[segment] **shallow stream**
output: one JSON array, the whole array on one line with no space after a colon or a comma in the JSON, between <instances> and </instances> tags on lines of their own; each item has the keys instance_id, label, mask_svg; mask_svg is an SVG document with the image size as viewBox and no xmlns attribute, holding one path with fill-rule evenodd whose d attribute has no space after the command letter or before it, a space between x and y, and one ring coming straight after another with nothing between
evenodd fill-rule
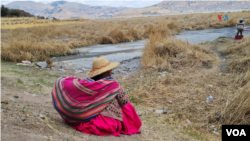
<instances>
[{"instance_id":1,"label":"shallow stream","mask_svg":"<svg viewBox=\"0 0 250 141\"><path fill-rule=\"evenodd\" d=\"M79 54L70 56L56 57L53 58L53 61L56 68L60 68L68 70L68 69L77 71L82 70L89 70L92 66L93 60L101 56L106 58L112 62L121 62L121 65L116 69L122 72L123 71L127 71L131 72L139 70L141 65L140 62L139 57L142 56L142 52L147 40L141 40L137 41L117 44L113 44L97 45L93 46L74 49L74 51L80 52ZM236 27L225 27L227 28L213 29L195 30L191 31L187 30L184 30L173 38L185 40L192 44L197 44L202 42L211 41L217 38L222 37L229 37L233 38L237 32ZM244 37L250 36L250 31L244 31L243 33ZM250 27L250 25L246 25L246 27Z\"/></svg>"}]
</instances>

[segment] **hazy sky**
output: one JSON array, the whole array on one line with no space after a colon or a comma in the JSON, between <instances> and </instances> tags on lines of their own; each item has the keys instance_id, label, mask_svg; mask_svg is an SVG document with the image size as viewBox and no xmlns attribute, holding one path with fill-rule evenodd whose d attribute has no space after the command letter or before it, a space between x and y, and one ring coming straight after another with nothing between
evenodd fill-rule
<instances>
[{"instance_id":1,"label":"hazy sky","mask_svg":"<svg viewBox=\"0 0 250 141\"><path fill-rule=\"evenodd\" d=\"M145 7L153 5L158 3L164 0L115 0L100 0L96 1L84 0L67 0L65 1L72 2L76 2L85 4L95 6L108 6L117 7L121 6L126 7L135 7L133 8ZM23 0L1 0L1 4L5 4L3 5L10 3L14 1L25 1ZM59 0L45 0L47 1L39 0L34 0L32 1L37 2L48 3L56 1L61 1Z\"/></svg>"}]
</instances>

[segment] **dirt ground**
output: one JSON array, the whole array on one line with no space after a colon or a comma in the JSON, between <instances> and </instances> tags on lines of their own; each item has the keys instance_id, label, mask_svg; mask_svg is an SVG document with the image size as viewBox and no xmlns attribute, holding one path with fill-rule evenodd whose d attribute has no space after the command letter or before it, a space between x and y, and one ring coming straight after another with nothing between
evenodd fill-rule
<instances>
[{"instance_id":1,"label":"dirt ground","mask_svg":"<svg viewBox=\"0 0 250 141\"><path fill-rule=\"evenodd\" d=\"M52 87L56 79L61 76L76 76L80 78L84 78L87 76L87 72L77 73L73 71L61 71L57 69L43 69L36 67L17 66L16 63L5 62L1 62L1 136L2 141L18 141L16 140L29 141L72 141L85 140L94 141L98 140L109 141L122 140L120 141L135 140L179 140L183 141L194 140L221 140L220 135L212 134L214 133L208 134L185 133L182 127L187 125L187 123L177 125L169 123L161 123L159 119L164 117L164 115L154 114L154 108L142 104L132 103L135 107L142 121L141 134L128 136L126 135L121 135L121 137L88 135L77 131L64 123L62 119L53 107L51 101L51 94ZM207 47L216 53L216 62L212 69L203 68L203 69L198 70L205 73L213 73L215 74L222 73L227 63L223 59L218 48L212 48L215 46L207 45L201 47ZM117 81L122 83L123 79L116 74L113 74Z\"/></svg>"},{"instance_id":2,"label":"dirt ground","mask_svg":"<svg viewBox=\"0 0 250 141\"><path fill-rule=\"evenodd\" d=\"M83 78L87 75L82 73L77 75L73 72L67 72L67 73L57 70L53 71L46 69L42 69L30 67L18 66L14 63L2 62L2 71L1 78L2 82L1 91L1 102L7 101L8 104L2 102L1 111L1 131L2 135L1 138L3 140L15 141L19 140L32 141L36 140L39 141L52 140L57 141L61 140L65 141L69 141L88 140L93 141L97 140L110 141L119 140L123 141L128 140L147 140L147 138L143 137L146 133L141 130L143 134L133 135L131 136L121 135L121 137L106 136L102 137L93 135L88 135L75 130L69 126L64 123L62 119L59 115L54 109L51 102L51 97L50 92L52 88L53 82L57 77L66 75L71 76L77 76ZM170 130L165 134L171 140L175 138ZM141 107L136 107L137 111L140 111Z\"/></svg>"}]
</instances>

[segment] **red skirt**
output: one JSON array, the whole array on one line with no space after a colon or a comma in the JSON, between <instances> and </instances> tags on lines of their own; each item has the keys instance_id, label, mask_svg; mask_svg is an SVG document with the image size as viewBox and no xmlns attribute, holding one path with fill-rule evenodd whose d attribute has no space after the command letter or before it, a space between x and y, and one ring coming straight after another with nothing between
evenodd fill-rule
<instances>
[{"instance_id":1,"label":"red skirt","mask_svg":"<svg viewBox=\"0 0 250 141\"><path fill-rule=\"evenodd\" d=\"M239 35L237 36L236 34L235 39L235 40L239 40L243 38L243 35Z\"/></svg>"},{"instance_id":2,"label":"red skirt","mask_svg":"<svg viewBox=\"0 0 250 141\"><path fill-rule=\"evenodd\" d=\"M120 136L120 134L123 134L128 135L141 133L142 132L138 130L141 126L141 121L134 108L129 102L128 104L122 107L121 106L123 117L123 122L122 122L118 120L101 115L100 114L90 120L90 121L79 124L81 125L75 126L71 126L75 129L87 134L93 134L101 136L103 135L107 135Z\"/></svg>"}]
</instances>

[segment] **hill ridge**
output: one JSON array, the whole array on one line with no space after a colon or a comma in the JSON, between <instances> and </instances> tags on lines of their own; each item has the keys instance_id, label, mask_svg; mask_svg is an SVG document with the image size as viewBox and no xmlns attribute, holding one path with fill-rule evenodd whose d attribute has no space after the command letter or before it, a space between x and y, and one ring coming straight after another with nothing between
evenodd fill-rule
<instances>
[{"instance_id":1,"label":"hill ridge","mask_svg":"<svg viewBox=\"0 0 250 141\"><path fill-rule=\"evenodd\" d=\"M122 6L122 7L98 6L92 6L80 3L75 2L61 1L57 1L46 4L40 2L28 1L15 1L5 5L9 8L20 9L30 13L36 16L54 17L59 19L76 18L87 18L112 17L143 16L173 14L203 12L217 11L230 10L250 9L250 1L217 1L219 2L213 1L183 1L179 2L173 1L164 1L154 5L142 8L131 8ZM62 8L58 13L58 7Z\"/></svg>"}]
</instances>

